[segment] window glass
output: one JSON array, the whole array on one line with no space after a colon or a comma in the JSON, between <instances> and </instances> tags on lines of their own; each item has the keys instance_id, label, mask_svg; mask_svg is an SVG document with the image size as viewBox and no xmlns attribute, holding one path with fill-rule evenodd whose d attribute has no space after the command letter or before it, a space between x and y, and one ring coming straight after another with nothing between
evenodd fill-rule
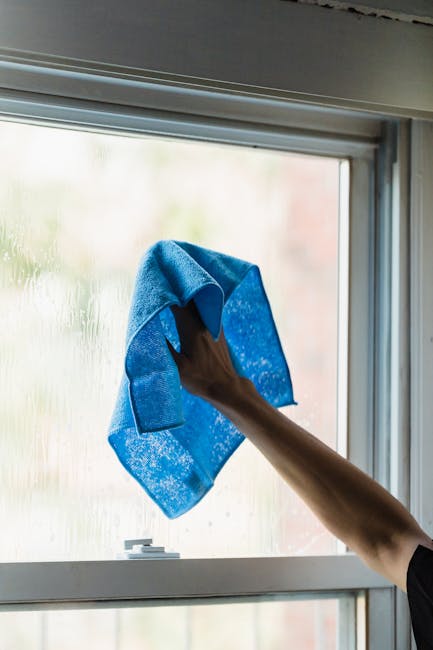
<instances>
[{"instance_id":1,"label":"window glass","mask_svg":"<svg viewBox=\"0 0 433 650\"><path fill-rule=\"evenodd\" d=\"M233 146L151 137L129 137L7 122L1 122L0 193L0 516L8 532L0 537L0 561L114 559L126 538L152 537L154 544L180 552L182 557L244 556L336 553L336 540L247 439L220 472L212 489L192 511L170 521L119 463L106 438L122 370L126 324L135 273L141 256L156 240L170 238L185 240L258 263L291 372L298 405L280 409L335 449L336 443L337 395L338 234L339 160Z\"/></svg>"},{"instance_id":2,"label":"window glass","mask_svg":"<svg viewBox=\"0 0 433 650\"><path fill-rule=\"evenodd\" d=\"M203 605L135 608L114 610L84 610L37 612L18 612L0 613L0 646L2 650L88 650L168 650L174 648L185 650L244 650L259 649L285 650L290 647L299 650L336 650L338 634L338 599L317 599L313 600ZM354 618L350 624L355 625Z\"/></svg>"}]
</instances>

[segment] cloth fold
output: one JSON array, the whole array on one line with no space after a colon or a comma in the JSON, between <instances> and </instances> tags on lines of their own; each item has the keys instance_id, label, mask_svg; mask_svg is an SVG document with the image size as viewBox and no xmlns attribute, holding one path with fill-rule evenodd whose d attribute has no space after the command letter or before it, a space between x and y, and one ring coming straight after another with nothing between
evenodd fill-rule
<instances>
[{"instance_id":1,"label":"cloth fold","mask_svg":"<svg viewBox=\"0 0 433 650\"><path fill-rule=\"evenodd\" d=\"M190 393L181 385L178 370L166 342L166 337L176 350L180 351L180 342L170 305L183 306L193 298L203 322L216 341L223 327L232 362L238 374L249 378L263 397L276 407L295 403L290 373L282 348L258 266L240 259L186 242L174 240L161 240L152 245L142 258L137 274L128 321L124 370L109 430L108 440L123 465L169 518L176 518L196 505L211 488L218 473L244 439L244 435L224 416L206 401Z\"/></svg>"}]
</instances>

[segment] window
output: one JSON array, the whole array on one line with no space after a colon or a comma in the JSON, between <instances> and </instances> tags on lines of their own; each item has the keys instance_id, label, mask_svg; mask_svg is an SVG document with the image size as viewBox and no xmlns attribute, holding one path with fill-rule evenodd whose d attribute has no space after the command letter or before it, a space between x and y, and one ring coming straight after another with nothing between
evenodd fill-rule
<instances>
[{"instance_id":1,"label":"window","mask_svg":"<svg viewBox=\"0 0 433 650\"><path fill-rule=\"evenodd\" d=\"M2 650L16 650L21 647L30 650L58 650L75 650L78 646L95 650L141 650L145 649L160 650L176 647L197 650L205 645L210 650L248 650L253 647L265 648L270 647L280 650L291 647L322 648L332 650L336 647L337 637L336 624L338 599L319 600L306 601L283 601L244 603L159 607L92 610L6 613L0 614L0 639Z\"/></svg>"},{"instance_id":2,"label":"window","mask_svg":"<svg viewBox=\"0 0 433 650\"><path fill-rule=\"evenodd\" d=\"M165 113L155 116L155 108L137 111L128 106L67 99L67 93L38 98L7 94L1 99L2 173L0 184L2 258L0 276L2 302L2 367L1 513L11 532L0 541L0 604L4 647L29 647L25 635L35 629L40 650L56 647L68 624L85 632L76 643L93 644L91 628L99 629L97 639L118 648L135 646L143 625L169 631L168 619L187 648L212 643L202 630L221 629L220 618L236 620L237 647L260 647L261 639L269 639L269 621L274 621L275 647L290 633L299 648L364 648L372 632L384 647L391 647L393 631L380 630L380 616L393 617L396 591L385 580L369 571L326 531L246 440L222 471L212 492L189 514L169 523L121 467L104 439L120 376L126 319L131 287L140 254L157 238L180 237L254 261L260 266L293 377L298 406L286 411L361 468L386 481L387 447L378 445L373 426L384 408L371 400L377 381L385 394L392 366L385 338L391 327L387 300L392 301L384 270L394 259L387 226L393 205L390 186L385 186L385 169L400 177L394 160L386 158L399 137L396 123L385 134L380 120L363 115L319 110L304 105L210 93L206 98L213 110L203 109L203 93L178 88L176 98L161 87ZM181 552L181 561L113 562L125 538L150 534L156 543ZM190 119L185 120L167 103L189 101ZM389 195L376 205L377 188L387 187ZM312 322L311 309L322 311L321 322ZM151 648L163 642L162 632Z\"/></svg>"},{"instance_id":3,"label":"window","mask_svg":"<svg viewBox=\"0 0 433 650\"><path fill-rule=\"evenodd\" d=\"M114 560L125 538L151 537L187 557L229 557L336 553L336 541L251 443L246 439L218 476L215 486L193 510L170 522L136 482L126 473L107 443L106 435L122 369L127 315L135 275L142 253L157 240L168 238L188 240L259 264L294 381L298 406L281 409L333 447L337 447L338 275L339 232L346 228L347 213L339 214L339 192L347 193L348 174L341 178L346 162L337 159L192 142L95 134L4 122L0 125L3 153L0 188L2 245L1 286L5 308L1 321L1 371L2 419L0 504L10 532L0 542L2 561Z\"/></svg>"}]
</instances>

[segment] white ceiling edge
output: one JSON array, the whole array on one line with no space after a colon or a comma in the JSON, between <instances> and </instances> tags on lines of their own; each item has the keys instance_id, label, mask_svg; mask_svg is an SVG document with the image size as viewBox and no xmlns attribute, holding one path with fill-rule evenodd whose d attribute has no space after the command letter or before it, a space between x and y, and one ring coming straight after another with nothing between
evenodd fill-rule
<instances>
[{"instance_id":1,"label":"white ceiling edge","mask_svg":"<svg viewBox=\"0 0 433 650\"><path fill-rule=\"evenodd\" d=\"M95 0L90 5L82 0L71 3L60 3L56 0L34 0L27 2L26 10L12 0L3 0L0 24L0 61L41 66L47 69L60 69L169 84L297 101L397 116L422 119L433 119L433 42L431 26L393 20L377 19L348 11L327 10L298 2L250 0L247 13L243 2L203 0L185 0L181 3L162 3L158 0L147 0L145 10L140 0ZM0 89L17 87L8 83L0 72ZM56 84L53 77L51 90L56 93ZM22 91L32 89L19 86Z\"/></svg>"}]
</instances>

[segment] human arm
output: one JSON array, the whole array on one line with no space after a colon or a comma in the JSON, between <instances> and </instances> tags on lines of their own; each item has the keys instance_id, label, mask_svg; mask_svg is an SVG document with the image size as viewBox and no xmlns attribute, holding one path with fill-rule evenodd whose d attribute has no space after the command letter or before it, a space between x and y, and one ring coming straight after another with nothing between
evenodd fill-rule
<instances>
[{"instance_id":1,"label":"human arm","mask_svg":"<svg viewBox=\"0 0 433 650\"><path fill-rule=\"evenodd\" d=\"M241 432L261 451L282 477L299 495L328 529L358 555L371 568L384 576L406 592L406 576L408 564L418 544L433 548L432 542L405 507L379 484L328 446L273 407L260 395L251 381L238 375L233 367L223 331L216 342L202 323L194 303L190 302L186 308L173 307L181 344L181 354L168 345L177 364L182 382L189 391L205 399L232 421Z\"/></svg>"}]
</instances>

